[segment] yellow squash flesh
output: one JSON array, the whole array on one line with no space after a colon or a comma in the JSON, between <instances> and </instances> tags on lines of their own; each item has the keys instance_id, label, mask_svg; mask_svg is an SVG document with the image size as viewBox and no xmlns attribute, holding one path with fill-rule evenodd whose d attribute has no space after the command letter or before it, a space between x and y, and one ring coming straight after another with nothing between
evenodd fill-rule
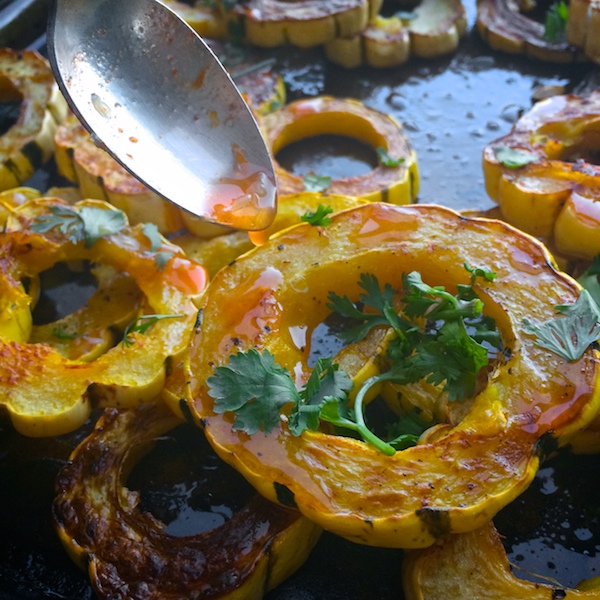
<instances>
[{"instance_id":1,"label":"yellow squash flesh","mask_svg":"<svg viewBox=\"0 0 600 600\"><path fill-rule=\"evenodd\" d=\"M572 156L586 156L597 149L597 138L600 125L600 91L585 97L572 95L556 96L540 102L518 120L510 133L487 145L483 154L483 166L487 193L499 205L504 219L523 230L553 244L559 254L570 257L590 259L600 252L600 167L582 158L567 163ZM505 147L532 155L537 160L519 168L510 168L499 161L496 155L497 148Z\"/></svg>"},{"instance_id":2,"label":"yellow squash flesh","mask_svg":"<svg viewBox=\"0 0 600 600\"><path fill-rule=\"evenodd\" d=\"M381 546L414 548L427 546L448 532L464 532L482 525L527 487L538 469L541 437L559 446L590 422L596 413L600 400L597 380L598 356L590 347L573 364L534 344L533 336L524 334L522 320L545 321L555 317L555 304L574 304L581 290L574 280L554 269L546 249L536 240L499 221L463 218L449 209L431 206L395 206L376 202L337 214L327 228L299 225L272 237L263 247L246 254L216 275L203 298L202 321L192 339L189 386L191 411L220 457L235 466L266 498L297 506L302 513L325 529L356 542ZM232 429L232 414L217 415L205 382L217 366L227 363L231 354L251 348L270 351L279 364L293 373L298 386L308 378L311 332L331 313L327 306L329 291L357 300L359 274L370 273L398 290L402 274L417 269L428 284L451 286L469 280L463 264L492 267L498 279L476 285L476 290L485 303L487 314L496 320L511 357L499 365L460 423L446 429L433 441L387 456L357 439L307 431L297 438L290 433L284 416L270 435L260 432L252 436Z\"/></svg>"},{"instance_id":3,"label":"yellow squash flesh","mask_svg":"<svg viewBox=\"0 0 600 600\"><path fill-rule=\"evenodd\" d=\"M8 413L16 429L25 435L37 437L55 435L76 429L88 418L92 401L108 406L125 406L149 400L161 391L165 377L167 360L186 349L197 311L193 301L203 290L206 283L205 269L185 257L180 248L163 240L159 248L153 249L141 226L127 227L119 232L99 239L88 249L83 242L72 243L69 233L54 228L44 234L30 230L35 218L50 214L51 207L66 205L57 199L38 199L26 203L12 212L0 240L0 290L2 299L0 325L0 404ZM107 265L132 277L144 296L140 306L143 314L178 315L155 322L146 333L131 333L128 344L119 343L91 362L66 358L54 347L45 343L30 343L32 325L30 308L32 301L21 283L25 278L34 278L60 261L84 260ZM73 207L93 206L108 211L117 210L107 204L96 201L85 201ZM157 262L159 252L169 257L162 265Z\"/></svg>"},{"instance_id":4,"label":"yellow squash flesh","mask_svg":"<svg viewBox=\"0 0 600 600\"><path fill-rule=\"evenodd\" d=\"M405 63L411 57L432 58L452 53L458 48L459 42L466 32L466 12L461 0L424 0L414 9L411 19L396 16L388 17L377 16L363 32L351 37L339 37L325 44L326 56L333 62L347 68L353 68L363 65L379 68L395 67Z\"/></svg>"},{"instance_id":5,"label":"yellow squash flesh","mask_svg":"<svg viewBox=\"0 0 600 600\"><path fill-rule=\"evenodd\" d=\"M390 157L402 161L396 166L390 167L380 164L366 175L335 179L327 189L328 193L358 197L370 201L384 201L396 204L406 204L414 201L418 193L419 177L416 155L401 126L391 117L368 107L355 100L334 98L326 96L296 101L265 116L262 123L263 134L273 157L284 147L297 141L320 135L331 134L356 138L374 149L381 148L385 149ZM303 192L305 188L302 177L286 171L275 160L275 165L279 194L283 196ZM316 173L327 177L328 173Z\"/></svg>"},{"instance_id":6,"label":"yellow squash flesh","mask_svg":"<svg viewBox=\"0 0 600 600\"><path fill-rule=\"evenodd\" d=\"M567 600L600 600L600 589L583 591L527 581L519 579L512 573L506 553L494 525L490 522L479 529L468 533L449 536L430 548L407 553L403 566L403 587L406 600L530 600L555 600L559 598Z\"/></svg>"},{"instance_id":7,"label":"yellow squash flesh","mask_svg":"<svg viewBox=\"0 0 600 600\"><path fill-rule=\"evenodd\" d=\"M39 53L32 51L16 51L9 49L0 49L0 99L4 101L20 101L21 108L19 117L6 133L0 137L0 191L17 187L32 176L34 172L51 158L53 153L53 137L59 122L64 118L66 111L66 103L57 88L49 63Z\"/></svg>"},{"instance_id":8,"label":"yellow squash flesh","mask_svg":"<svg viewBox=\"0 0 600 600\"><path fill-rule=\"evenodd\" d=\"M582 51L588 59L600 65L600 4L595 0L570 0L569 5L569 15L566 26L566 36L568 41Z\"/></svg>"},{"instance_id":9,"label":"yellow squash flesh","mask_svg":"<svg viewBox=\"0 0 600 600\"><path fill-rule=\"evenodd\" d=\"M120 165L104 150L98 147L92 142L89 134L74 115L70 115L59 128L55 136L56 162L59 173L79 186L82 197L107 201L126 213L131 224L144 223L150 221L157 225L161 233L166 234L177 232L183 228L183 222L179 209L154 193L136 179Z\"/></svg>"},{"instance_id":10,"label":"yellow squash flesh","mask_svg":"<svg viewBox=\"0 0 600 600\"><path fill-rule=\"evenodd\" d=\"M320 530L296 512L280 508L255 495L249 499L222 524L203 533L181 537L167 534L161 522L138 508L139 494L125 488L126 478L136 463L156 440L181 423L163 404L150 404L127 410L106 410L92 434L78 446L57 478L57 495L53 505L53 515L61 541L76 563L88 572L97 596L111 600L123 600L142 597L156 600L170 598L202 598L206 600L258 600L269 590L280 584L304 562L319 537Z\"/></svg>"}]
</instances>

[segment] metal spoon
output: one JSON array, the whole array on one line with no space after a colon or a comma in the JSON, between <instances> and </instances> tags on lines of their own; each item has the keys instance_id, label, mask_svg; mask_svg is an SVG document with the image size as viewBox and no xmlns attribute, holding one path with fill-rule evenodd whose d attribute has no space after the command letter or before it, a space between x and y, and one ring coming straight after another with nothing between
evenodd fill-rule
<instances>
[{"instance_id":1,"label":"metal spoon","mask_svg":"<svg viewBox=\"0 0 600 600\"><path fill-rule=\"evenodd\" d=\"M93 135L93 139L144 184L170 201L207 221L249 230L265 229L274 218L276 209L275 175L271 159L254 117L227 73L210 49L194 31L172 11L156 0L55 0L49 16L48 45L50 61L61 89L72 109Z\"/></svg>"}]
</instances>

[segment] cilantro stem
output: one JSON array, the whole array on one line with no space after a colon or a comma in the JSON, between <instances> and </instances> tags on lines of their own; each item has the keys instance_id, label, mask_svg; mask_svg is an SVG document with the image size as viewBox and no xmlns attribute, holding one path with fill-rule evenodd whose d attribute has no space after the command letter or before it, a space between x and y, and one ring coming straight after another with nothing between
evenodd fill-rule
<instances>
[{"instance_id":1,"label":"cilantro stem","mask_svg":"<svg viewBox=\"0 0 600 600\"><path fill-rule=\"evenodd\" d=\"M369 443L385 454L390 456L395 454L396 450L393 446L387 443L373 433L366 425L364 420L363 405L366 392L374 385L383 379L381 375L377 375L368 379L363 385L356 396L353 409L355 420L357 426L356 431L360 434L364 441Z\"/></svg>"}]
</instances>

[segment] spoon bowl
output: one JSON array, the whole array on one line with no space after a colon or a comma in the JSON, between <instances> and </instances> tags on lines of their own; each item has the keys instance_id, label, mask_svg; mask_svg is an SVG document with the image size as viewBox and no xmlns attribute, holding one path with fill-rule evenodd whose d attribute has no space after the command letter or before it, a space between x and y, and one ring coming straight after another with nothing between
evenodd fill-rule
<instances>
[{"instance_id":1,"label":"spoon bowl","mask_svg":"<svg viewBox=\"0 0 600 600\"><path fill-rule=\"evenodd\" d=\"M248 230L263 230L272 222L276 211L276 187L272 161L255 119L230 77L211 50L193 30L171 10L156 0L55 0L50 12L48 31L49 58L59 85L73 111L92 134L92 139L146 186L173 203L206 221Z\"/></svg>"}]
</instances>

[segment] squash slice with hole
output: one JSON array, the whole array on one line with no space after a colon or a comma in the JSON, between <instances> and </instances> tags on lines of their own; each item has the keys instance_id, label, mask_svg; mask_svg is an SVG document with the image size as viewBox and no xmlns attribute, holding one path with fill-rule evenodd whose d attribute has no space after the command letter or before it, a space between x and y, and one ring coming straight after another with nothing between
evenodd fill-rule
<instances>
[{"instance_id":1,"label":"squash slice with hole","mask_svg":"<svg viewBox=\"0 0 600 600\"><path fill-rule=\"evenodd\" d=\"M337 36L351 36L361 31L367 26L372 9L369 0L336 0L336 2L323 2L319 0L298 0L291 2L284 0L248 0L236 6L227 14L241 17L247 42L253 45L263 47L275 47L289 44L304 48L318 46ZM376 5L381 5L377 0Z\"/></svg>"},{"instance_id":2,"label":"squash slice with hole","mask_svg":"<svg viewBox=\"0 0 600 600\"><path fill-rule=\"evenodd\" d=\"M306 138L328 134L352 137L370 146L373 150L382 149L396 162L395 166L386 166L381 162L371 171L364 175L331 180L327 193L359 197L369 201L384 201L396 204L406 204L415 201L418 192L419 176L416 155L400 124L393 118L352 99L342 99L325 96L293 102L265 116L262 122L262 129L269 149L275 161L275 168L279 193L282 196L295 194L305 191L304 177L286 171L276 161L277 153L285 146ZM327 176L327 173L316 173L320 176Z\"/></svg>"},{"instance_id":3,"label":"squash slice with hole","mask_svg":"<svg viewBox=\"0 0 600 600\"><path fill-rule=\"evenodd\" d=\"M145 598L195 598L227 600L258 600L269 590L280 584L304 562L321 534L319 528L297 513L274 505L253 494L222 524L202 533L180 537L167 534L163 523L139 508L140 495L125 488L128 474L156 440L182 423L163 404L149 404L128 410L106 409L93 433L75 449L68 464L57 476L57 494L53 506L53 516L62 543L78 565L89 573L91 582L98 597L114 600L140 597L140 587Z\"/></svg>"},{"instance_id":4,"label":"squash slice with hole","mask_svg":"<svg viewBox=\"0 0 600 600\"><path fill-rule=\"evenodd\" d=\"M97 201L86 201L70 206L56 199L37 199L16 208L9 217L4 233L0 238L0 289L3 299L0 338L0 403L19 432L32 437L56 435L76 429L87 419L93 401L102 405L125 406L151 399L160 392L166 375L167 361L185 350L197 311L193 301L200 295L206 283L205 269L185 257L180 248L161 239L159 243L145 235L143 226L129 227L123 214L107 204ZM105 264L132 277L143 295L136 321L131 323L122 341L91 362L65 358L53 345L29 342L32 328L30 309L32 302L21 283L60 262L86 259L94 264ZM85 242L79 240L82 226L86 236ZM95 232L93 243L89 244L87 235Z\"/></svg>"},{"instance_id":5,"label":"squash slice with hole","mask_svg":"<svg viewBox=\"0 0 600 600\"><path fill-rule=\"evenodd\" d=\"M554 318L556 304L574 304L582 289L572 278L555 270L545 247L533 238L499 221L465 218L447 208L432 206L398 206L373 202L332 216L329 226L296 225L270 238L265 245L244 255L216 275L202 299L202 323L192 336L188 407L220 457L234 466L268 499L293 505L321 527L356 542L379 546L412 548L428 546L448 532L464 532L481 526L529 485L537 470L542 450L550 445L563 445L596 416L600 402L598 353L589 346L580 359L570 362L535 344L535 337L523 331L523 318L539 323ZM309 431L295 437L289 430L284 413L272 432L250 435L234 429L232 413L217 414L206 382L217 366L228 364L230 355L253 348L270 351L276 362L293 374L298 386L309 378L310 341L315 328L329 315L328 296L331 291L358 300L360 273L369 273L398 291L403 273L419 270L425 282L450 288L469 279L463 264L493 266L497 279L476 284L475 290L485 304L485 314L495 319L510 356L498 365L460 423L446 427L438 438L388 456L357 439Z\"/></svg>"},{"instance_id":6,"label":"squash slice with hole","mask_svg":"<svg viewBox=\"0 0 600 600\"><path fill-rule=\"evenodd\" d=\"M486 188L489 196L499 204L504 219L523 230L552 243L560 254L569 257L590 259L600 252L600 167L584 158L578 158L573 162L567 162L573 157L587 157L597 149L597 132L600 125L600 91L585 97L571 95L555 96L538 103L517 121L510 133L487 145L483 154L483 165ZM501 152L516 153L517 163L507 162Z\"/></svg>"},{"instance_id":7,"label":"squash slice with hole","mask_svg":"<svg viewBox=\"0 0 600 600\"><path fill-rule=\"evenodd\" d=\"M50 159L54 152L53 138L58 124L66 112L66 103L58 90L50 66L45 58L33 51L16 51L8 49L0 49L0 96L3 101L21 102L20 113L16 121L0 139L0 191L17 187L32 176L36 170Z\"/></svg>"},{"instance_id":8,"label":"squash slice with hole","mask_svg":"<svg viewBox=\"0 0 600 600\"><path fill-rule=\"evenodd\" d=\"M404 594L407 600L461 600L465 598L483 600L551 600L555 599L576 600L600 600L600 589L586 586L586 582L582 582L581 589L567 589L557 585L551 585L523 580L516 577L513 573L499 535L491 521L479 529L468 533L446 537L437 544L425 550L414 550L407 553L404 560L402 571Z\"/></svg>"},{"instance_id":9,"label":"squash slice with hole","mask_svg":"<svg viewBox=\"0 0 600 600\"><path fill-rule=\"evenodd\" d=\"M509 0L479 0L477 6L477 27L481 36L492 49L514 54L521 54L532 58L549 62L567 63L577 61L580 54L575 46L563 41L558 40L553 42L544 39L544 25L519 12L517 5Z\"/></svg>"},{"instance_id":10,"label":"squash slice with hole","mask_svg":"<svg viewBox=\"0 0 600 600\"><path fill-rule=\"evenodd\" d=\"M58 320L42 325L33 325L28 341L32 344L45 344L51 346L66 358L86 362L92 362L122 340L124 331L128 324L136 319L139 314L142 295L133 278L115 270L107 265L98 265L92 270L97 282L97 288L85 305L76 311Z\"/></svg>"}]
</instances>

